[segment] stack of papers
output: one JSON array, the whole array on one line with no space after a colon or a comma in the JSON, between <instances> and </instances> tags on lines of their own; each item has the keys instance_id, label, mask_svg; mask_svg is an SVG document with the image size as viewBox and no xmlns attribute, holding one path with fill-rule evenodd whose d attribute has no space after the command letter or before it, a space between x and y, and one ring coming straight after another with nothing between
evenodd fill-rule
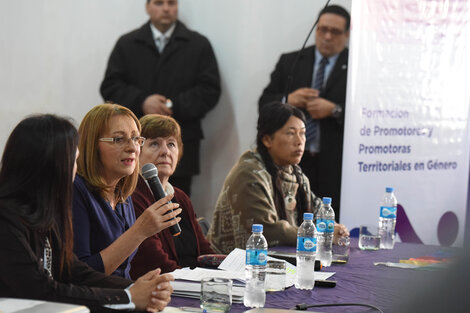
<instances>
[{"instance_id":1,"label":"stack of papers","mask_svg":"<svg viewBox=\"0 0 470 313\"><path fill-rule=\"evenodd\" d=\"M245 258L245 250L239 249L237 248L232 251L220 265L218 268L224 270L239 273L239 279L244 280ZM288 288L294 285L295 281L296 273L296 268L297 267L286 261L286 283L285 288ZM325 280L335 274L335 272L315 272L315 280ZM277 260L281 261L283 260L272 257L268 255L268 260Z\"/></svg>"},{"instance_id":2,"label":"stack of papers","mask_svg":"<svg viewBox=\"0 0 470 313\"><path fill-rule=\"evenodd\" d=\"M171 284L174 290L173 293L174 296L179 296L183 297L199 299L201 294L201 286L200 282L188 281L180 280L176 280L171 282ZM243 303L244 286L236 285L232 285L232 303Z\"/></svg>"},{"instance_id":3,"label":"stack of papers","mask_svg":"<svg viewBox=\"0 0 470 313\"><path fill-rule=\"evenodd\" d=\"M176 270L171 273L176 279L170 283L174 290L173 295L192 298L200 298L201 289L200 284L201 279L209 277L226 278L233 280L232 295L232 303L242 303L243 299L245 280L244 272L245 268L245 250L239 249L234 249L216 269L197 268L193 269L185 268ZM285 288L291 287L295 283L296 267L288 262L286 262L286 283ZM335 274L334 272L315 272L315 280L325 280ZM280 260L275 258L268 256L268 260Z\"/></svg>"}]
</instances>

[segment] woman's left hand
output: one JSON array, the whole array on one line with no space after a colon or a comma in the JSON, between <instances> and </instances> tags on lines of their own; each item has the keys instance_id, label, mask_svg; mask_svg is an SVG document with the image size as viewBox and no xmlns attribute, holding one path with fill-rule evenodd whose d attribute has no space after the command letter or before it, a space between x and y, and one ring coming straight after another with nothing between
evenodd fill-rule
<instances>
[{"instance_id":1,"label":"woman's left hand","mask_svg":"<svg viewBox=\"0 0 470 313\"><path fill-rule=\"evenodd\" d=\"M160 282L157 286L156 290L152 291L151 295L150 304L145 308L149 312L155 312L162 311L168 304L171 300L171 296L173 289L170 283L175 278L170 274L164 274L159 277Z\"/></svg>"},{"instance_id":2,"label":"woman's left hand","mask_svg":"<svg viewBox=\"0 0 470 313\"><path fill-rule=\"evenodd\" d=\"M134 284L129 289L130 294L131 292L132 301L135 305L137 310L146 310L150 312L155 312L162 311L170 301L173 290L169 282L175 279L171 274L161 274L160 268L147 273L136 280Z\"/></svg>"},{"instance_id":3,"label":"woman's left hand","mask_svg":"<svg viewBox=\"0 0 470 313\"><path fill-rule=\"evenodd\" d=\"M334 230L334 234L333 243L337 243L339 238L343 237L347 237L349 236L349 232L347 228L342 224L335 223Z\"/></svg>"}]
</instances>

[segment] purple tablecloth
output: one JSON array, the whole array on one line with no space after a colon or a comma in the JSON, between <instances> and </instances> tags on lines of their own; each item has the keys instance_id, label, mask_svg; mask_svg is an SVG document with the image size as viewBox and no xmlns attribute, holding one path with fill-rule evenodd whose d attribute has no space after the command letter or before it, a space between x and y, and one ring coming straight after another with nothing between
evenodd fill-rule
<instances>
[{"instance_id":1,"label":"purple tablecloth","mask_svg":"<svg viewBox=\"0 0 470 313\"><path fill-rule=\"evenodd\" d=\"M400 300L403 296L403 289L412 282L426 277L436 275L436 272L407 269L393 268L382 266L374 266L373 262L397 262L401 259L430 255L441 249L441 247L416 244L396 243L394 250L362 251L357 247L357 238L352 238L349 262L345 264L334 264L324 271L337 272L330 279L338 281L335 288L325 288L315 287L312 291L298 290L293 286L281 292L267 293L265 307L289 309L300 303L314 304L331 303L364 303L374 305L386 312L392 312L395 302ZM314 308L309 310L325 312L373 312L372 309L361 307L325 307L323 308ZM199 300L177 297L173 297L170 305L178 307L184 306L199 307ZM248 309L241 304L233 304L231 312L235 313L242 312ZM294 247L272 247L273 250L288 252L295 252Z\"/></svg>"}]
</instances>

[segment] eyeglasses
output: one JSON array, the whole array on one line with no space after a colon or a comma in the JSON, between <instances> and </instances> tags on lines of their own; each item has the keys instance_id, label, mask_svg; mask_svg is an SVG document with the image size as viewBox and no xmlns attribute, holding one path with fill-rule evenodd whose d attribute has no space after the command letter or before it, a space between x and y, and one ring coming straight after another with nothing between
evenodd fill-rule
<instances>
[{"instance_id":1,"label":"eyeglasses","mask_svg":"<svg viewBox=\"0 0 470 313\"><path fill-rule=\"evenodd\" d=\"M115 145L119 147L122 147L132 141L133 144L137 146L143 146L145 142L146 138L139 136L134 136L129 138L123 137L101 138L99 138L99 141L107 142L111 142Z\"/></svg>"},{"instance_id":2,"label":"eyeglasses","mask_svg":"<svg viewBox=\"0 0 470 313\"><path fill-rule=\"evenodd\" d=\"M343 34L345 32L341 30L336 28L332 28L325 26L319 26L318 28L317 26L317 30L320 34L325 35L329 32L332 36L338 36Z\"/></svg>"}]
</instances>

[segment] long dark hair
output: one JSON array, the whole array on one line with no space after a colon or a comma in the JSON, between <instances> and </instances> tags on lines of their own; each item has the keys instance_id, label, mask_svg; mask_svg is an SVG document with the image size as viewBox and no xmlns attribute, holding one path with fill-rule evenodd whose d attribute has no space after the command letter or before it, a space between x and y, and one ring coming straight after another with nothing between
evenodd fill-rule
<instances>
[{"instance_id":1,"label":"long dark hair","mask_svg":"<svg viewBox=\"0 0 470 313\"><path fill-rule=\"evenodd\" d=\"M69 267L73 254L73 236L71 212L73 172L78 141L78 133L70 120L50 114L28 116L18 124L8 138L3 154L0 171L0 200L3 210L10 210L12 214L17 214L26 226L36 231L46 233L54 231L58 234L60 246L60 274L65 266Z\"/></svg>"},{"instance_id":2,"label":"long dark hair","mask_svg":"<svg viewBox=\"0 0 470 313\"><path fill-rule=\"evenodd\" d=\"M281 187L278 181L278 169L274 163L263 141L263 136L273 136L275 132L283 127L292 115L300 119L305 123L306 121L304 113L299 109L293 106L276 101L267 104L260 108L259 116L257 126L257 138L256 136L257 151L261 156L268 172L271 175L272 179L274 195L274 201L278 215L280 219L286 219L285 205ZM305 210L307 195L302 187L303 183L301 174L296 172L297 179L299 184L298 192L296 197L297 203L297 207Z\"/></svg>"}]
</instances>

